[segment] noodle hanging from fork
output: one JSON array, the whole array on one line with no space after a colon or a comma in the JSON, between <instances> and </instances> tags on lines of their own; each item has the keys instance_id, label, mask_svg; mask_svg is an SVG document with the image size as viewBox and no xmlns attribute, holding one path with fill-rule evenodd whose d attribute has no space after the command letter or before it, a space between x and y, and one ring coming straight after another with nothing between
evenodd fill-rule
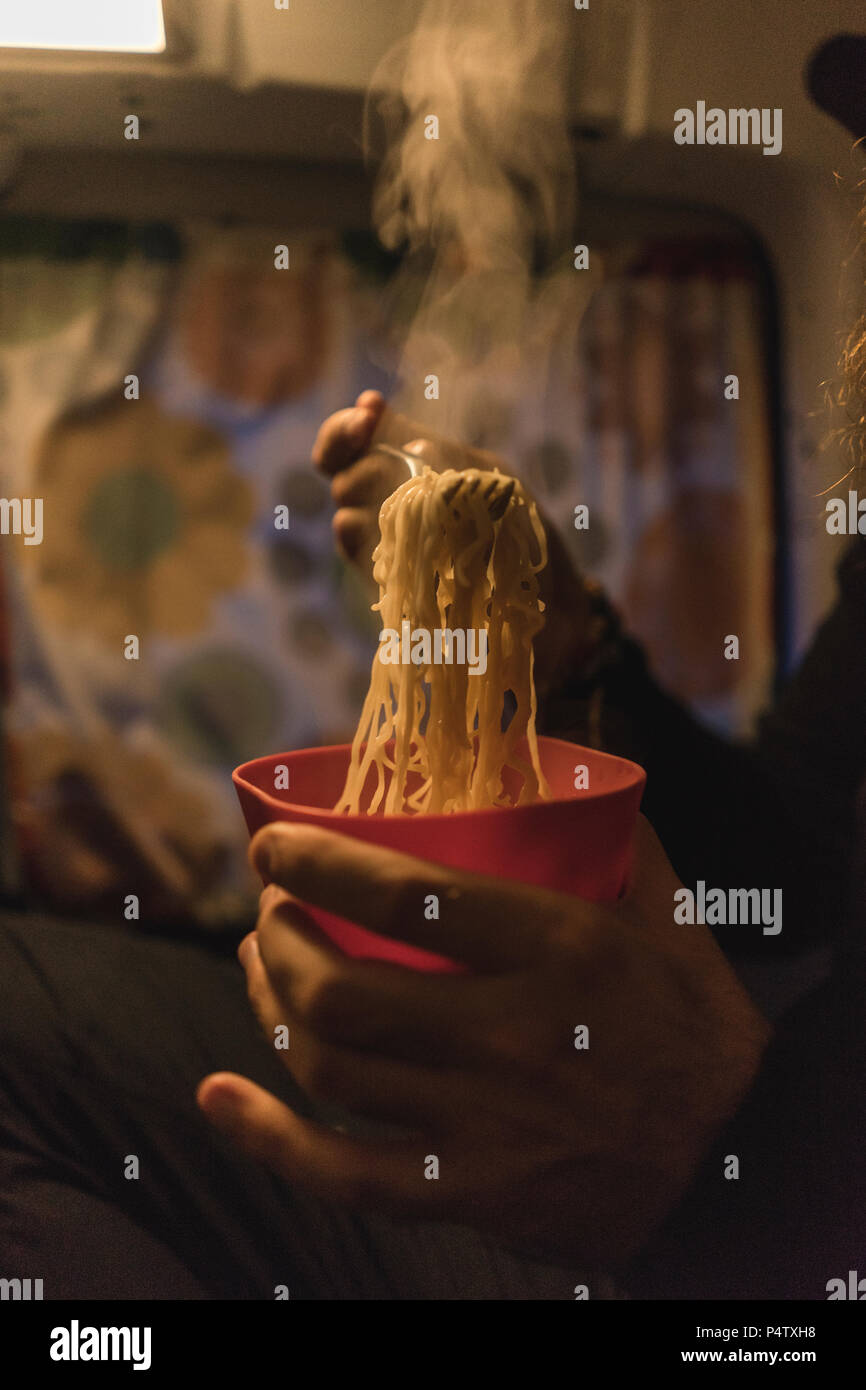
<instances>
[{"instance_id":1,"label":"noodle hanging from fork","mask_svg":"<svg viewBox=\"0 0 866 1390\"><path fill-rule=\"evenodd\" d=\"M379 512L380 540L373 554L373 575L381 594L373 609L380 613L384 633L423 630L447 645L446 632L486 633L486 672L472 675L467 661L385 663L381 643L372 664L371 680L351 750L349 772L336 811L359 814L370 771L375 768L375 784L366 812L433 814L526 803L551 797L538 758L532 641L544 621L537 576L547 563L546 537L535 506L518 481L481 470L435 472L427 466L390 495ZM516 802L504 791L503 770L514 768L524 778ZM490 501L507 485L513 488L501 519ZM511 692L516 708L503 729L506 693ZM529 762L517 755L517 744L526 738Z\"/></svg>"}]
</instances>

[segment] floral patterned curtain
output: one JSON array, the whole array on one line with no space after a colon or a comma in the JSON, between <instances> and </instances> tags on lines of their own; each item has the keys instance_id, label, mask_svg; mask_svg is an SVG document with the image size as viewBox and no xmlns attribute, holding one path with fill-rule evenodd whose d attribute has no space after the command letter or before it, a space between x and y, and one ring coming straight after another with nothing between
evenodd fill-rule
<instances>
[{"instance_id":1,"label":"floral patterned curtain","mask_svg":"<svg viewBox=\"0 0 866 1390\"><path fill-rule=\"evenodd\" d=\"M3 494L42 498L45 536L39 546L4 537L5 582L9 600L6 732L9 791L27 893L51 909L117 915L128 894L139 896L141 920L192 919L204 925L240 918L254 900L243 827L229 775L236 763L270 749L336 741L350 736L369 673L371 618L353 577L333 553L328 488L310 469L309 450L319 421L367 385L388 383L364 357L360 341L370 318L369 292L330 236L293 238L289 274L274 269L278 230L186 228L171 257L154 254L143 233L56 228L36 252L25 241L0 252L0 363L4 449ZM275 527L275 507L288 507L288 530Z\"/></svg>"},{"instance_id":2,"label":"floral patterned curtain","mask_svg":"<svg viewBox=\"0 0 866 1390\"><path fill-rule=\"evenodd\" d=\"M767 698L775 669L774 598L775 525L769 371L764 354L767 327L764 289L755 257L739 243L693 239L610 249L606 276L585 314L570 370L562 363L554 385L521 422L518 455L523 475L560 529L577 562L602 583L623 612L628 628L642 641L658 679L708 723L731 735L746 733ZM575 530L574 506L588 505L589 525ZM734 649L728 638L738 638L739 657L725 656Z\"/></svg>"}]
</instances>

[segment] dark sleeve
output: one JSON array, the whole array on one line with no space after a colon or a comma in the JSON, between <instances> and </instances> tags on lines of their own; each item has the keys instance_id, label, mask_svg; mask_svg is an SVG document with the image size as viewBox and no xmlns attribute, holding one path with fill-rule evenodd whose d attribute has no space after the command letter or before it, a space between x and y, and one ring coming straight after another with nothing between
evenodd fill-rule
<instances>
[{"instance_id":1,"label":"dark sleeve","mask_svg":"<svg viewBox=\"0 0 866 1390\"><path fill-rule=\"evenodd\" d=\"M866 975L862 961L843 955L831 979L799 1004L782 1020L748 1099L706 1159L684 1201L623 1277L632 1297L650 1299L827 1299L830 1279L847 1279L851 1269L866 1275L866 1099L863 1082L866 1071ZM732 1156L738 1159L739 1177L725 1177Z\"/></svg>"},{"instance_id":2,"label":"dark sleeve","mask_svg":"<svg viewBox=\"0 0 866 1390\"><path fill-rule=\"evenodd\" d=\"M783 889L784 925L781 938L753 937L749 945L757 950L795 950L827 941L831 927L841 916L851 857L854 797L866 770L866 542L856 542L839 567L839 599L774 708L760 719L754 739L747 744L733 744L707 730L653 680L639 645L623 640L619 657L602 676L601 747L642 764L649 777L642 810L655 827L681 880L691 886L700 878L715 887L777 887ZM589 742L588 694L577 680L546 700L539 725L543 732Z\"/></svg>"},{"instance_id":3,"label":"dark sleeve","mask_svg":"<svg viewBox=\"0 0 866 1390\"><path fill-rule=\"evenodd\" d=\"M858 540L839 568L839 601L820 628L801 666L748 745L731 745L704 729L652 680L639 647L629 642L604 680L604 747L642 763L649 776L643 810L655 826L680 876L688 885L700 877L716 886L782 886L785 905L784 938L752 936L766 951L833 940L834 962L829 978L782 1016L750 1093L705 1157L681 1203L621 1278L632 1297L655 1299L827 1299L829 1281L865 1275L866 1227L866 969L863 943L866 903L864 864L853 865L855 846L862 855L863 835L857 836L857 790L866 766L866 547ZM578 687L548 711L562 731L579 737L586 724ZM861 891L852 909L852 884Z\"/></svg>"}]
</instances>

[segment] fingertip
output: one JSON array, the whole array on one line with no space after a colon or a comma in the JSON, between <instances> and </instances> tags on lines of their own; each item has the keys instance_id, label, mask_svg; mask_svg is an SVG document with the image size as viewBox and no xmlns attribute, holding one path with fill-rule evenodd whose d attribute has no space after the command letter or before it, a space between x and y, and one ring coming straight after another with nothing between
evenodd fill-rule
<instances>
[{"instance_id":1,"label":"fingertip","mask_svg":"<svg viewBox=\"0 0 866 1390\"><path fill-rule=\"evenodd\" d=\"M337 837L333 831L303 822L277 822L267 827L267 840L263 842L266 846L269 882L265 889L273 888L275 900L281 901L294 893L294 884L301 875L307 875L316 868L318 859L328 848L331 841Z\"/></svg>"},{"instance_id":2,"label":"fingertip","mask_svg":"<svg viewBox=\"0 0 866 1390\"><path fill-rule=\"evenodd\" d=\"M259 958L259 950L257 932L251 932L246 935L238 946L237 957L242 966L245 970ZM268 885L266 892L272 889L274 885Z\"/></svg>"},{"instance_id":3,"label":"fingertip","mask_svg":"<svg viewBox=\"0 0 866 1390\"><path fill-rule=\"evenodd\" d=\"M373 423L373 417L369 411L357 407L350 412L344 426L344 433L354 444L365 438Z\"/></svg>"},{"instance_id":4,"label":"fingertip","mask_svg":"<svg viewBox=\"0 0 866 1390\"><path fill-rule=\"evenodd\" d=\"M270 826L265 826L256 832L248 848L248 860L251 866L265 881L266 885L273 877L272 867L273 843L273 834Z\"/></svg>"},{"instance_id":5,"label":"fingertip","mask_svg":"<svg viewBox=\"0 0 866 1390\"><path fill-rule=\"evenodd\" d=\"M236 1083L238 1079L233 1074L217 1072L206 1077L198 1085L195 1095L196 1103L209 1119L216 1121L226 1120L237 1115L240 1105L240 1097Z\"/></svg>"},{"instance_id":6,"label":"fingertip","mask_svg":"<svg viewBox=\"0 0 866 1390\"><path fill-rule=\"evenodd\" d=\"M264 1164L281 1177L290 1178L294 1176L293 1152L296 1140L298 1117L290 1107L262 1087L246 1078L232 1074L217 1074L206 1079L198 1089L199 1103L207 1119L238 1148L250 1157Z\"/></svg>"},{"instance_id":7,"label":"fingertip","mask_svg":"<svg viewBox=\"0 0 866 1390\"><path fill-rule=\"evenodd\" d=\"M266 884L259 896L259 914L268 913L286 898L286 890L275 880Z\"/></svg>"},{"instance_id":8,"label":"fingertip","mask_svg":"<svg viewBox=\"0 0 866 1390\"><path fill-rule=\"evenodd\" d=\"M337 545L345 557L352 563L357 563L370 540L366 514L363 509L356 507L340 507L335 513L332 519L332 531Z\"/></svg>"}]
</instances>

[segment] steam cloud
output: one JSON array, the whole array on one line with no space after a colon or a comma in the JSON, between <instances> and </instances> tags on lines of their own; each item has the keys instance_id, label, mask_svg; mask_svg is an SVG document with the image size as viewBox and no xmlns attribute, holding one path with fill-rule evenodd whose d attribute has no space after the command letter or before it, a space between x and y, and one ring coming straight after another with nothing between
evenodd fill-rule
<instances>
[{"instance_id":1,"label":"steam cloud","mask_svg":"<svg viewBox=\"0 0 866 1390\"><path fill-rule=\"evenodd\" d=\"M434 432L477 443L477 403L494 380L498 392L546 391L549 364L566 359L590 292L589 274L573 269L572 250L576 211L574 155L569 135L569 76L575 36L570 7L547 0L427 0L414 32L391 49L374 76L367 107L367 142L373 111L378 108L387 142L374 192L373 213L378 236L388 248L408 247L408 255L392 287L391 318L405 330L399 366L401 390L393 405ZM425 380L433 373L439 378L440 399L425 400ZM431 115L438 120L438 139L429 138ZM543 275L534 274L537 261L547 266Z\"/></svg>"}]
</instances>

